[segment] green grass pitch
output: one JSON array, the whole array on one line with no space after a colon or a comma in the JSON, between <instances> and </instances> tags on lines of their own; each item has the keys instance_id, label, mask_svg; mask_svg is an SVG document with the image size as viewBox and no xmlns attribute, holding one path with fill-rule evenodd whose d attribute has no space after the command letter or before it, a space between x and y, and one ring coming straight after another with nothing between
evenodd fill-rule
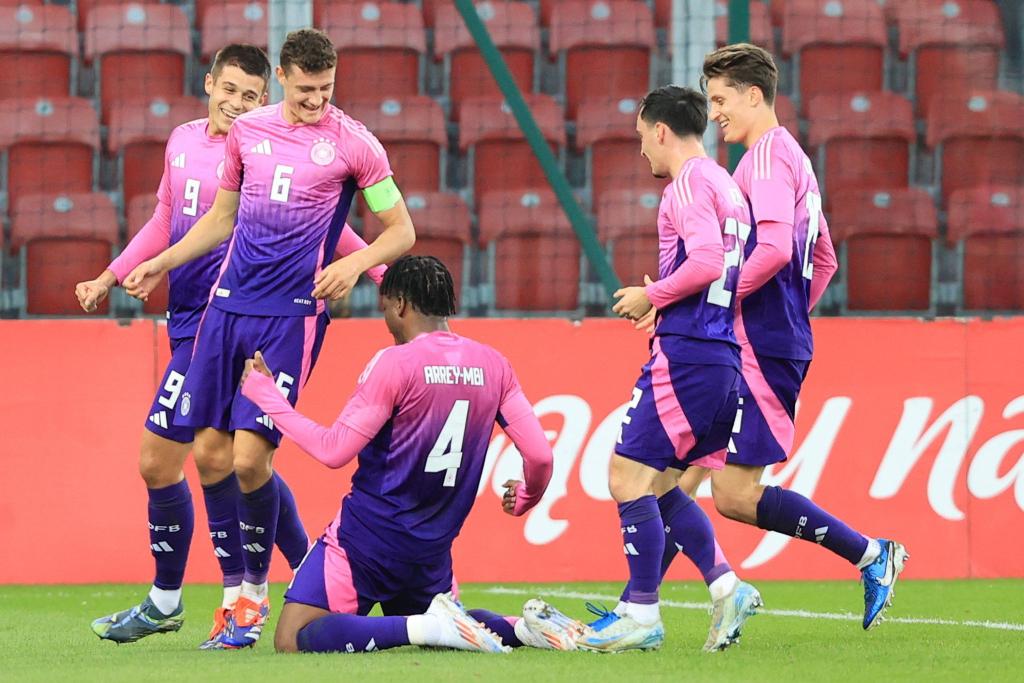
<instances>
[{"instance_id":1,"label":"green grass pitch","mask_svg":"<svg viewBox=\"0 0 1024 683\"><path fill-rule=\"evenodd\" d=\"M707 655L699 651L707 632L706 589L695 583L668 583L662 593L667 642L659 652L604 655L519 649L508 656L405 648L369 654L275 655L269 636L252 651L199 651L194 648L204 639L220 592L217 586L187 586L185 593L187 621L180 633L151 636L135 644L119 646L98 640L89 629L90 620L140 601L147 587L136 585L49 586L0 586L0 681L303 681L494 681L501 680L590 682L595 681L815 681L1018 681L1024 673L1024 580L975 580L971 581L901 581L888 621L867 634L860 628L861 591L855 582L763 582L758 585L767 604L764 612L749 622L741 643L722 654ZM596 597L614 605L615 584L465 585L461 596L468 607L483 606L504 613L517 613L528 596L543 595L572 616L585 617L584 598ZM280 607L283 585L272 586L273 607Z\"/></svg>"}]
</instances>

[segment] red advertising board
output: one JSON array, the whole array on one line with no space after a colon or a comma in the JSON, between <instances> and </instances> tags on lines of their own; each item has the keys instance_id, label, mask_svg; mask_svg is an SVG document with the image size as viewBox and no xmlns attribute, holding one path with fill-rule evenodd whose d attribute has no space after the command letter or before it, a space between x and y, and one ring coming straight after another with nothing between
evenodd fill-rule
<instances>
[{"instance_id":1,"label":"red advertising board","mask_svg":"<svg viewBox=\"0 0 1024 683\"><path fill-rule=\"evenodd\" d=\"M809 496L862 532L901 539L912 554L906 576L917 578L1024 576L1024 550L1015 540L1024 521L1024 362L1024 319L983 320L815 319L817 351L798 409L796 443L790 461L767 471L767 478ZM0 434L3 454L0 472L0 536L5 544L0 583L145 582L152 576L145 517L146 495L136 466L139 435L168 353L163 325L149 321L0 321ZM607 465L630 390L646 354L646 339L618 320L456 320L454 330L499 348L511 361L553 444L555 472L544 501L524 518L514 519L500 512L500 484L521 471L521 461L499 429L492 438L476 507L454 549L460 581L618 580L626 576L617 518L607 491ZM700 501L710 513L724 551L738 570L751 579L854 578L849 565L813 544L748 527L720 517L705 489ZM335 418L369 357L391 341L381 320L337 321L331 327L317 368L298 405L302 411L326 424ZM274 463L290 484L310 533L319 533L330 520L348 486L350 470L329 471L285 441ZM219 575L206 534L201 492L190 463L187 467L198 514L187 581L214 582ZM696 578L695 570L679 560L669 577ZM287 566L278 558L271 578L287 579Z\"/></svg>"}]
</instances>

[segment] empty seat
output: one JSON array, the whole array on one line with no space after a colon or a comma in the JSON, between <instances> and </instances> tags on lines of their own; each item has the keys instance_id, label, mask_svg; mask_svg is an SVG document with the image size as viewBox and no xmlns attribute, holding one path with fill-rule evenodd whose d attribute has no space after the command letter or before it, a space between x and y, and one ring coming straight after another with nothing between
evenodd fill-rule
<instances>
[{"instance_id":1,"label":"empty seat","mask_svg":"<svg viewBox=\"0 0 1024 683\"><path fill-rule=\"evenodd\" d=\"M420 91L421 56L426 52L426 42L422 15L416 6L394 2L343 2L327 4L323 9L323 28L331 38L338 51L338 63L336 75L336 97L342 101L358 97L379 97L413 95Z\"/></svg>"},{"instance_id":2,"label":"empty seat","mask_svg":"<svg viewBox=\"0 0 1024 683\"><path fill-rule=\"evenodd\" d=\"M961 308L969 310L1024 310L1024 186L989 186L954 192L949 201L947 237L951 245L955 245L961 259L962 297Z\"/></svg>"},{"instance_id":3,"label":"empty seat","mask_svg":"<svg viewBox=\"0 0 1024 683\"><path fill-rule=\"evenodd\" d=\"M397 182L403 190L437 191L441 184L447 139L444 115L440 105L429 96L415 96L370 100L360 100L349 103L345 108L350 115L364 124L384 145Z\"/></svg>"},{"instance_id":4,"label":"empty seat","mask_svg":"<svg viewBox=\"0 0 1024 683\"><path fill-rule=\"evenodd\" d=\"M126 215L127 221L128 239L131 240L151 218L157 205L156 190L148 194L136 196L127 203ZM143 312L149 315L164 315L168 308L168 279L164 278L156 290L154 290L142 305Z\"/></svg>"},{"instance_id":5,"label":"empty seat","mask_svg":"<svg viewBox=\"0 0 1024 683\"><path fill-rule=\"evenodd\" d=\"M416 231L416 242L409 253L419 255L432 255L440 259L451 271L456 294L459 298L460 310L470 305L463 293L464 278L468 273L471 239L471 220L468 206L457 194L445 192L402 192ZM371 217L366 221L363 233L367 243L371 242L379 235L382 226L376 218Z\"/></svg>"},{"instance_id":6,"label":"empty seat","mask_svg":"<svg viewBox=\"0 0 1024 683\"><path fill-rule=\"evenodd\" d=\"M961 93L952 91L933 98L927 123L927 145L936 149L939 162L936 166L941 176L941 186L944 200L957 189L993 184L1024 184L1024 128L1020 125L1024 118L1024 97L1008 92L971 92Z\"/></svg>"},{"instance_id":7,"label":"empty seat","mask_svg":"<svg viewBox=\"0 0 1024 683\"><path fill-rule=\"evenodd\" d=\"M899 29L899 42L901 55L909 60L912 88L920 117L928 116L932 99L937 95L969 89L978 90L993 90L997 88L1000 51L1005 41L997 4L988 0L905 0L894 7Z\"/></svg>"},{"instance_id":8,"label":"empty seat","mask_svg":"<svg viewBox=\"0 0 1024 683\"><path fill-rule=\"evenodd\" d=\"M55 5L0 6L0 61L4 66L0 71L0 98L41 96L48 97L67 97L70 92L72 59L78 49L78 41L73 18L68 8Z\"/></svg>"},{"instance_id":9,"label":"empty seat","mask_svg":"<svg viewBox=\"0 0 1024 683\"><path fill-rule=\"evenodd\" d=\"M580 104L577 118L576 147L585 153L589 184L592 191L592 204L596 209L606 191L652 183L651 165L640 153L640 141L636 131L636 122L638 111L638 100L630 98L618 100L605 99L586 100Z\"/></svg>"},{"instance_id":10,"label":"empty seat","mask_svg":"<svg viewBox=\"0 0 1024 683\"><path fill-rule=\"evenodd\" d=\"M0 100L0 150L6 151L8 206L12 206L23 195L45 192L60 193L89 192L93 189L94 154L99 146L99 123L95 111L87 99L63 97Z\"/></svg>"},{"instance_id":11,"label":"empty seat","mask_svg":"<svg viewBox=\"0 0 1024 683\"><path fill-rule=\"evenodd\" d=\"M909 181L910 151L916 138L911 102L902 96L889 92L870 93L818 95L809 101L809 145L817 150L819 181L826 197L831 189L880 189L906 187Z\"/></svg>"},{"instance_id":12,"label":"empty seat","mask_svg":"<svg viewBox=\"0 0 1024 683\"><path fill-rule=\"evenodd\" d=\"M485 301L498 310L525 310L542 311L571 310L577 308L580 274L580 249L578 240L553 193L547 189L535 189L524 191L498 191L485 194L478 205L480 245L487 250L487 282L494 295L485 294Z\"/></svg>"},{"instance_id":13,"label":"empty seat","mask_svg":"<svg viewBox=\"0 0 1024 683\"><path fill-rule=\"evenodd\" d=\"M846 308L850 310L924 311L931 309L931 287L934 277L933 246L937 231L936 211L930 196L925 191L915 188L904 188L887 191L846 190L833 193L829 224L832 237L839 246L842 278L846 286Z\"/></svg>"},{"instance_id":14,"label":"empty seat","mask_svg":"<svg viewBox=\"0 0 1024 683\"><path fill-rule=\"evenodd\" d=\"M461 103L467 96L500 95L500 91L461 15L453 4L444 4L438 7L434 40L435 57L445 61L445 82L451 103L451 119L458 122ZM540 45L540 36L532 8L524 2L477 2L476 11L502 55L517 85L522 92L532 92L534 80L535 57Z\"/></svg>"},{"instance_id":15,"label":"empty seat","mask_svg":"<svg viewBox=\"0 0 1024 683\"><path fill-rule=\"evenodd\" d=\"M136 196L155 194L164 169L164 154L165 144L172 130L178 125L208 115L207 104L196 98L182 96L168 100L160 97L149 100L129 99L117 100L112 109L106 147L107 153L119 161L120 178L126 205Z\"/></svg>"},{"instance_id":16,"label":"empty seat","mask_svg":"<svg viewBox=\"0 0 1024 683\"><path fill-rule=\"evenodd\" d=\"M614 270L624 285L642 285L645 273L657 281L659 273L659 248L657 224L658 213L662 194L655 190L611 190L602 196L596 210L598 235L601 242L605 244Z\"/></svg>"},{"instance_id":17,"label":"empty seat","mask_svg":"<svg viewBox=\"0 0 1024 683\"><path fill-rule=\"evenodd\" d=\"M756 0L752 0L749 4L749 42L772 51L773 39L771 22L768 7L765 3ZM716 0L714 5L716 39L717 45L722 46L728 43L728 0Z\"/></svg>"},{"instance_id":18,"label":"empty seat","mask_svg":"<svg viewBox=\"0 0 1024 683\"><path fill-rule=\"evenodd\" d=\"M211 62L217 51L229 44L236 43L250 44L266 49L268 42L268 23L266 2L236 1L225 2L221 1L215 4L211 4L204 11L201 33L201 44L200 55L204 62Z\"/></svg>"},{"instance_id":19,"label":"empty seat","mask_svg":"<svg viewBox=\"0 0 1024 683\"><path fill-rule=\"evenodd\" d=\"M26 313L68 315L82 313L74 296L75 283L101 272L109 264L113 248L118 238L118 222L114 206L105 193L75 193L64 195L30 195L19 199L12 205L11 248L21 251L21 265L25 287ZM107 301L100 305L100 313L106 313L109 309Z\"/></svg>"},{"instance_id":20,"label":"empty seat","mask_svg":"<svg viewBox=\"0 0 1024 683\"><path fill-rule=\"evenodd\" d=\"M108 122L111 108L117 100L129 93L143 92L149 97L161 96L169 99L184 94L186 63L191 54L191 37L188 19L181 8L175 5L131 4L95 7L86 18L85 45L85 59L97 65L102 121Z\"/></svg>"},{"instance_id":21,"label":"empty seat","mask_svg":"<svg viewBox=\"0 0 1024 683\"><path fill-rule=\"evenodd\" d=\"M75 0L74 4L77 10L78 26L78 31L86 31L87 18L94 8L101 6L124 5L135 4L142 5L159 4L160 0ZM223 2L223 0L206 0L216 2Z\"/></svg>"},{"instance_id":22,"label":"empty seat","mask_svg":"<svg viewBox=\"0 0 1024 683\"><path fill-rule=\"evenodd\" d=\"M851 0L787 0L783 30L782 53L793 58L798 73L797 90L804 114L808 100L819 94L882 90L883 85L884 57L887 35L884 17L881 9L876 3Z\"/></svg>"},{"instance_id":23,"label":"empty seat","mask_svg":"<svg viewBox=\"0 0 1024 683\"><path fill-rule=\"evenodd\" d=\"M471 97L464 101L459 136L459 146L463 153L469 152L473 192L476 199L489 190L512 190L547 185L547 179L511 111L501 98ZM561 109L551 97L544 95L525 95L526 102L546 141L557 150L565 144L565 132Z\"/></svg>"},{"instance_id":24,"label":"empty seat","mask_svg":"<svg viewBox=\"0 0 1024 683\"><path fill-rule=\"evenodd\" d=\"M567 118L575 120L577 107L583 99L597 97L617 98L640 97L647 93L650 82L651 49L656 45L652 12L644 3L627 0L564 0L556 4L553 11L549 42L551 55L559 58L565 86Z\"/></svg>"}]
</instances>

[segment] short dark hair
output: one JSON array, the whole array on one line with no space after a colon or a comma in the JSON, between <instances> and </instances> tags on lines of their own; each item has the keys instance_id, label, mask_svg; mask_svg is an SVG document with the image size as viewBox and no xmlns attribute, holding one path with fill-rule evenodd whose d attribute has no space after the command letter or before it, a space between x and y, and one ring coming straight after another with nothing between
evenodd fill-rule
<instances>
[{"instance_id":1,"label":"short dark hair","mask_svg":"<svg viewBox=\"0 0 1024 683\"><path fill-rule=\"evenodd\" d=\"M307 73L319 73L335 67L337 63L337 54L334 46L328 36L322 31L315 29L300 29L287 34L285 41L281 48L279 63L282 69L287 73L290 66L294 65Z\"/></svg>"},{"instance_id":2,"label":"short dark hair","mask_svg":"<svg viewBox=\"0 0 1024 683\"><path fill-rule=\"evenodd\" d=\"M402 297L412 305L414 309L427 316L447 317L456 314L456 303L452 276L446 266L437 257L406 255L397 260L387 269L380 287L380 294L392 298Z\"/></svg>"},{"instance_id":3,"label":"short dark hair","mask_svg":"<svg viewBox=\"0 0 1024 683\"><path fill-rule=\"evenodd\" d=\"M680 86L668 85L654 89L643 98L639 105L639 114L641 119L650 125L660 122L665 124L679 137L691 136L702 137L707 127L708 116L706 96L694 89Z\"/></svg>"},{"instance_id":4,"label":"short dark hair","mask_svg":"<svg viewBox=\"0 0 1024 683\"><path fill-rule=\"evenodd\" d=\"M219 76L225 66L234 66L239 68L248 75L257 76L263 79L265 84L270 81L271 67L267 54L260 48L252 45L235 43L228 45L217 52L211 67L211 73L215 81Z\"/></svg>"},{"instance_id":5,"label":"short dark hair","mask_svg":"<svg viewBox=\"0 0 1024 683\"><path fill-rule=\"evenodd\" d=\"M731 87L742 89L755 85L760 89L767 104L773 105L778 87L779 73L778 68L771 54L761 47L746 43L737 43L720 48L708 54L705 58L703 65L702 87L706 88L706 82L712 78L721 77L726 79Z\"/></svg>"}]
</instances>

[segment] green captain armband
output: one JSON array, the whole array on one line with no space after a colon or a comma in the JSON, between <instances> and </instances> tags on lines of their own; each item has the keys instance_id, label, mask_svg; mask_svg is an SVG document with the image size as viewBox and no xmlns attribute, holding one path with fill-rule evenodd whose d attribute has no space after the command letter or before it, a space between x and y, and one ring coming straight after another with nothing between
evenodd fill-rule
<instances>
[{"instance_id":1,"label":"green captain armband","mask_svg":"<svg viewBox=\"0 0 1024 683\"><path fill-rule=\"evenodd\" d=\"M363 195L371 211L376 213L393 208L402 197L401 193L394 181L392 175L369 187L362 190Z\"/></svg>"}]
</instances>

